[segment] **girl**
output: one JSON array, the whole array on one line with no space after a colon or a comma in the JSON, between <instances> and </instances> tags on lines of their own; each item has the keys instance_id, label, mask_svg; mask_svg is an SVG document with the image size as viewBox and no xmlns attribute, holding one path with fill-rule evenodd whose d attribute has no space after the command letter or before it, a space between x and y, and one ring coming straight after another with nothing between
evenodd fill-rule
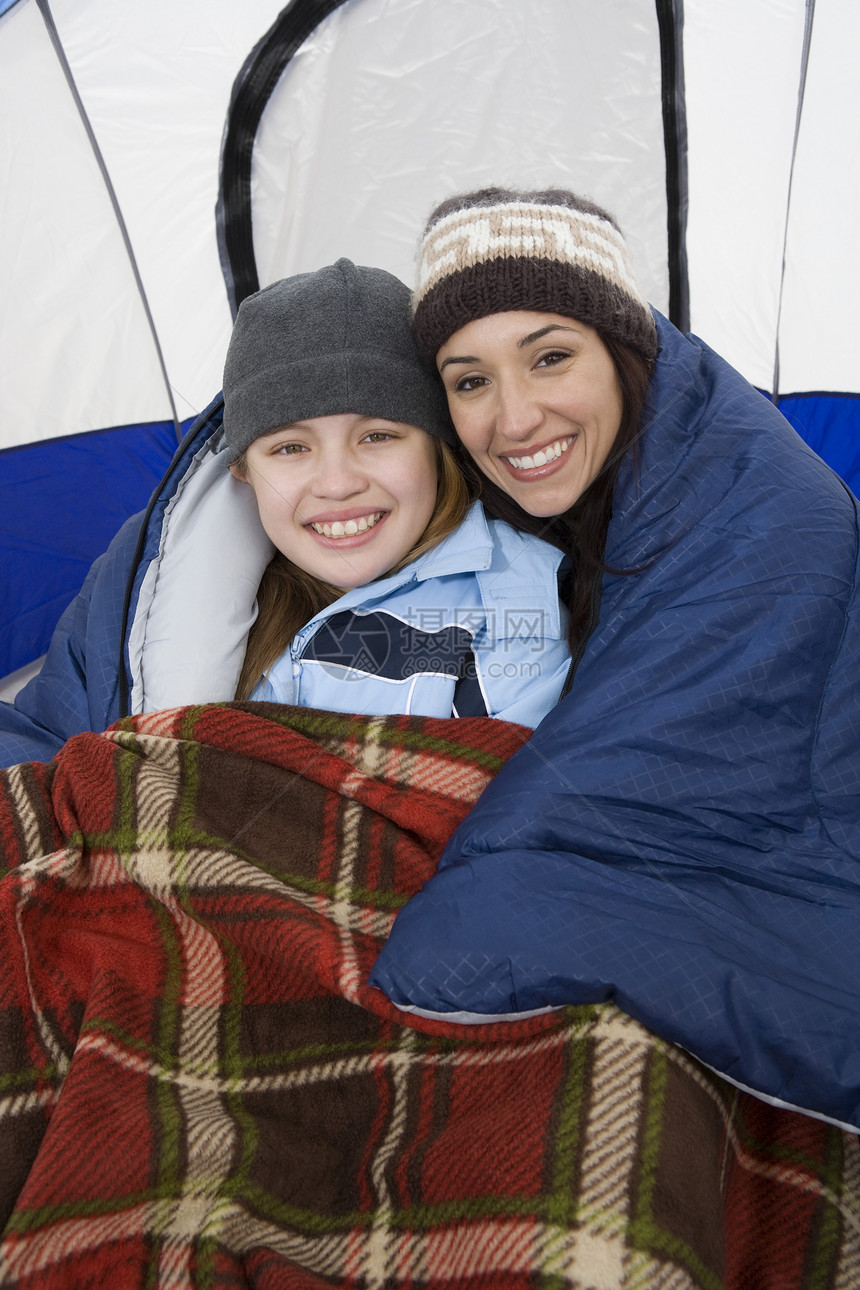
<instances>
[{"instance_id":1,"label":"girl","mask_svg":"<svg viewBox=\"0 0 860 1290\"><path fill-rule=\"evenodd\" d=\"M224 369L224 426L233 475L252 490L263 528L277 550L258 592L259 616L250 635L237 696L347 711L441 716L492 715L534 726L558 699L569 662L557 594L558 551L485 517L479 504L473 504L449 446L453 438L442 391L417 359L409 328L409 292L393 275L342 260L324 270L278 282L245 301L239 311Z\"/></svg>"},{"instance_id":2,"label":"girl","mask_svg":"<svg viewBox=\"0 0 860 1290\"><path fill-rule=\"evenodd\" d=\"M224 391L193 426L145 513L127 521L58 625L42 670L0 714L0 764L49 759L72 733L103 729L122 715L203 702L252 698L370 714L405 713L440 716L490 714L533 727L558 699L569 662L566 616L557 603L558 551L487 517L468 492L449 445L454 439L441 387L417 356L409 325L409 290L390 274L344 261L273 284L243 302L226 355Z\"/></svg>"}]
</instances>

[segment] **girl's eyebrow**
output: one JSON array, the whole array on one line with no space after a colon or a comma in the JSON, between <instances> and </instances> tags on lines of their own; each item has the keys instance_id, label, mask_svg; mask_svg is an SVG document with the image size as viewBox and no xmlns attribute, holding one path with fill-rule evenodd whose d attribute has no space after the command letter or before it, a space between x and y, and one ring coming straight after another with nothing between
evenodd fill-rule
<instances>
[{"instance_id":1,"label":"girl's eyebrow","mask_svg":"<svg viewBox=\"0 0 860 1290\"><path fill-rule=\"evenodd\" d=\"M302 431L307 433L312 428L299 421L298 422L288 423L258 436L259 439L271 439L283 434L293 433Z\"/></svg>"}]
</instances>

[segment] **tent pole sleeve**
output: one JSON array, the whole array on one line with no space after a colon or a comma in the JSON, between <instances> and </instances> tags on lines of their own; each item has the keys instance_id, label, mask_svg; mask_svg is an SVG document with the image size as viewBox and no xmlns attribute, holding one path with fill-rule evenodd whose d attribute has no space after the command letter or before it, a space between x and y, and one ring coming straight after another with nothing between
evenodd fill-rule
<instances>
[{"instance_id":1,"label":"tent pole sleeve","mask_svg":"<svg viewBox=\"0 0 860 1290\"><path fill-rule=\"evenodd\" d=\"M778 406L780 381L780 334L789 222L795 166L805 93L811 43L815 4L815 0L806 0L804 30L799 79L797 105L786 203L778 301L774 348L774 362L771 399L774 404Z\"/></svg>"},{"instance_id":2,"label":"tent pole sleeve","mask_svg":"<svg viewBox=\"0 0 860 1290\"><path fill-rule=\"evenodd\" d=\"M61 41L47 0L35 0L38 7L83 125L113 208L153 341L170 407L177 443L182 439L182 431L159 339L126 224L103 156L78 89Z\"/></svg>"}]
</instances>

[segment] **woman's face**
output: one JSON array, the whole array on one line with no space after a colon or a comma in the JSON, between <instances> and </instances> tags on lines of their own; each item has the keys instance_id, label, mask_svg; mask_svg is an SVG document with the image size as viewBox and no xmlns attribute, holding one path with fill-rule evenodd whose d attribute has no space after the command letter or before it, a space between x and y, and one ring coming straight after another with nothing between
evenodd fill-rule
<instances>
[{"instance_id":1,"label":"woman's face","mask_svg":"<svg viewBox=\"0 0 860 1290\"><path fill-rule=\"evenodd\" d=\"M437 365L445 385L451 414L460 440L483 473L501 487L528 513L542 518L566 512L599 474L612 448L622 419L622 393L610 354L594 329L564 316L541 312L517 311L492 315L465 325L444 344L437 355Z\"/></svg>"},{"instance_id":2,"label":"woman's face","mask_svg":"<svg viewBox=\"0 0 860 1290\"><path fill-rule=\"evenodd\" d=\"M280 428L252 442L245 455L246 471L230 468L253 488L263 527L278 550L300 568L343 591L375 580L401 561L417 543L435 511L437 487L437 457L434 439L419 427L349 413L309 419Z\"/></svg>"}]
</instances>

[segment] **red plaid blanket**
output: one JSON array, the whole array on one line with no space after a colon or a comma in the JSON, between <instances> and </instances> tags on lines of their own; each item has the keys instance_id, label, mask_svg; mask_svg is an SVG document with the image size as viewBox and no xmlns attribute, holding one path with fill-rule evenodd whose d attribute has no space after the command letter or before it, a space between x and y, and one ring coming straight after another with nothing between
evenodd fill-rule
<instances>
[{"instance_id":1,"label":"red plaid blanket","mask_svg":"<svg viewBox=\"0 0 860 1290\"><path fill-rule=\"evenodd\" d=\"M166 712L72 739L53 764L6 771L0 783L0 841L7 870L0 887L0 1285L7 1287L258 1287L263 1290L329 1287L498 1288L819 1290L860 1286L860 1160L856 1140L812 1119L775 1110L733 1089L611 1007L572 1009L524 1021L469 1027L407 1018L362 982L397 909L431 873L449 832L527 732L490 720L366 719L259 705L225 705Z\"/></svg>"}]
</instances>

